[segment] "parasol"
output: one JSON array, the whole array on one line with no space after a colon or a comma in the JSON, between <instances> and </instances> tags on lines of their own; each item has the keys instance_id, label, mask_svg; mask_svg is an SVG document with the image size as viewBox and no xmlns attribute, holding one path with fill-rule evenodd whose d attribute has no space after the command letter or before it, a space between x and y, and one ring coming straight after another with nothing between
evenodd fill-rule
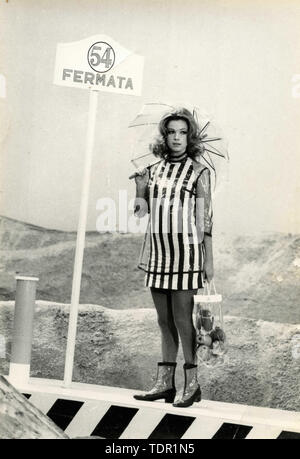
<instances>
[{"instance_id":1,"label":"parasol","mask_svg":"<svg viewBox=\"0 0 300 459\"><path fill-rule=\"evenodd\" d=\"M199 127L200 136L200 140L202 147L202 152L196 159L201 163L209 168L212 172L213 184L212 188L214 193L220 189L220 185L228 178L228 165L229 159L227 142L223 135L221 129L213 119L204 111L195 106L189 107L185 106L193 115ZM135 129L135 138L132 143L132 157L131 162L136 171L129 177L132 178L143 169L152 165L160 160L151 151L151 145L159 135L158 129L158 125L162 117L179 108L172 105L161 103L146 103L128 127Z\"/></svg>"}]
</instances>

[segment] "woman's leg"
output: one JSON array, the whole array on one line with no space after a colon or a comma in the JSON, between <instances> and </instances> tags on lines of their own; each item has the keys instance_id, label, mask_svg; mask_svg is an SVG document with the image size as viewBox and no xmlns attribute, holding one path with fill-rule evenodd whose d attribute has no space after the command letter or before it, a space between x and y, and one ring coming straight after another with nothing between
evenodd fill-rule
<instances>
[{"instance_id":1,"label":"woman's leg","mask_svg":"<svg viewBox=\"0 0 300 459\"><path fill-rule=\"evenodd\" d=\"M155 307L157 312L158 324L160 328L161 334L162 358L164 362L175 362L177 357L178 350L179 344L179 339L177 330L174 321L170 291L166 290L151 288L151 292Z\"/></svg>"},{"instance_id":2,"label":"woman's leg","mask_svg":"<svg viewBox=\"0 0 300 459\"><path fill-rule=\"evenodd\" d=\"M180 291L171 291L172 301L172 307L174 320L181 339L182 347L185 360L186 364L194 364L195 360L196 346L196 331L193 322L193 305L194 307L193 296L196 294L197 290L184 290Z\"/></svg>"}]
</instances>

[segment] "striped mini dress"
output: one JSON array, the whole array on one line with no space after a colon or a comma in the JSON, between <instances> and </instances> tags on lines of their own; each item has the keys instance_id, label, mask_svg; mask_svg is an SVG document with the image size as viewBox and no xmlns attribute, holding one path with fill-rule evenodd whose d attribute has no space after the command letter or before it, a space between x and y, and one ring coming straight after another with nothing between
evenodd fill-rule
<instances>
[{"instance_id":1,"label":"striped mini dress","mask_svg":"<svg viewBox=\"0 0 300 459\"><path fill-rule=\"evenodd\" d=\"M211 195L210 184L210 173L208 169L185 155L183 159L177 161L173 160L162 160L150 168L148 187L148 206L149 217L148 234L149 242L148 261L144 270L146 270L145 285L149 287L174 290L187 290L203 288L203 263L205 254L203 241L204 233L211 235L212 221Z\"/></svg>"}]
</instances>

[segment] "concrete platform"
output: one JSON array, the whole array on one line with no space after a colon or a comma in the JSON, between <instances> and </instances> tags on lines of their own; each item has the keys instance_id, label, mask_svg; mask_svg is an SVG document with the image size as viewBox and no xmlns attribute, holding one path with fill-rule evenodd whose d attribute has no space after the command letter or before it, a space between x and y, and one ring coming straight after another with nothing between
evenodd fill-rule
<instances>
[{"instance_id":1,"label":"concrete platform","mask_svg":"<svg viewBox=\"0 0 300 459\"><path fill-rule=\"evenodd\" d=\"M150 402L137 401L132 396L140 391L114 387L100 386L73 382L69 387L65 387L63 381L34 378L30 378L28 384L21 384L11 381L19 391L26 395L30 402L46 414L71 438L77 437L96 436L101 438L140 439L156 438L183 439L241 438L252 439L300 438L300 413L296 412L204 400L187 408L176 408L169 404L162 401Z\"/></svg>"}]
</instances>

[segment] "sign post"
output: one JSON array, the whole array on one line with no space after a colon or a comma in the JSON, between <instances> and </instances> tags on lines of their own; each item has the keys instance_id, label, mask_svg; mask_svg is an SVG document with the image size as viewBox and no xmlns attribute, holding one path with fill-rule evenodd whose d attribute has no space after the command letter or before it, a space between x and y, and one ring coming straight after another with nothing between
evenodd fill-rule
<instances>
[{"instance_id":1,"label":"sign post","mask_svg":"<svg viewBox=\"0 0 300 459\"><path fill-rule=\"evenodd\" d=\"M72 291L65 362L64 385L69 386L72 382L79 302L85 239L92 160L97 112L98 91L101 91L138 96L141 94L144 58L131 52L109 37L102 35L97 35L77 42L57 44L54 78L54 84L78 88L89 89L89 109L85 153L85 158L77 236L72 286Z\"/></svg>"},{"instance_id":2,"label":"sign post","mask_svg":"<svg viewBox=\"0 0 300 459\"><path fill-rule=\"evenodd\" d=\"M73 366L77 326L78 310L80 295L80 290L85 239L88 205L92 159L94 140L95 124L96 120L98 96L98 92L90 88L89 95L89 103L88 124L86 140L85 161L83 177L80 209L78 225L75 258L74 266L72 287L71 306L69 320L68 336L66 352L65 369L64 382L67 387L72 381Z\"/></svg>"}]
</instances>

